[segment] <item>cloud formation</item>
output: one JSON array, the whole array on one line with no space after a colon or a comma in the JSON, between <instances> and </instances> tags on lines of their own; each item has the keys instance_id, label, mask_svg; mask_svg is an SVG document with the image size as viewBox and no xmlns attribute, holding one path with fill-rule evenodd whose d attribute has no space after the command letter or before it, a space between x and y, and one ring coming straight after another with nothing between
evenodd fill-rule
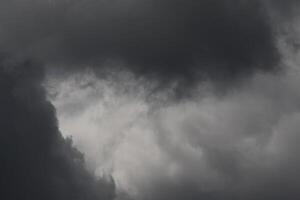
<instances>
[{"instance_id":1,"label":"cloud formation","mask_svg":"<svg viewBox=\"0 0 300 200\"><path fill-rule=\"evenodd\" d=\"M260 0L98 0L1 0L0 5L0 112L0 175L0 199L90 200L135 199L145 200L194 199L215 200L294 199L299 196L299 180L297 180L300 163L297 157L299 136L298 132L299 116L299 64L298 57L299 43L297 23L298 1ZM72 146L72 139L64 138L61 134L73 136L76 147L86 154L87 164L82 154ZM172 101L175 95L186 97L178 101ZM59 125L56 118L57 109ZM86 70L90 73L85 77Z\"/></svg>"},{"instance_id":2,"label":"cloud formation","mask_svg":"<svg viewBox=\"0 0 300 200\"><path fill-rule=\"evenodd\" d=\"M219 96L212 92L209 83L199 89L198 96L181 102L172 102L166 101L165 92L158 96L156 101L148 101L149 85L142 83L131 75L121 73L106 80L97 80L96 76L90 73L84 74L77 74L76 78L71 77L62 81L54 80L50 81L48 86L52 96L52 100L57 109L59 122L64 134L73 136L76 146L86 154L89 166L99 174L110 172L114 178L118 191L124 191L133 199L156 199L160 200L179 199L231 200L236 199L256 200L293 199L298 197L300 183L297 179L300 167L300 161L297 155L299 148L297 144L299 140L299 101L300 95L298 88L300 81L300 74L298 53L294 54L291 48L283 41L281 46L285 70L279 74L257 73L251 79L238 88L232 90L225 95ZM122 195L117 198L122 200Z\"/></svg>"}]
</instances>

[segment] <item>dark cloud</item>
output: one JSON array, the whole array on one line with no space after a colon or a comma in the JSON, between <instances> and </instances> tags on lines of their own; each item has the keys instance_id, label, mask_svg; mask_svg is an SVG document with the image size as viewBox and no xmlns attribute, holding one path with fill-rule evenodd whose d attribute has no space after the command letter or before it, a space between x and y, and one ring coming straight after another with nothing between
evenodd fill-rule
<instances>
[{"instance_id":1,"label":"dark cloud","mask_svg":"<svg viewBox=\"0 0 300 200\"><path fill-rule=\"evenodd\" d=\"M21 60L28 57L43 63L51 68L59 66L68 73L72 70L88 66L94 70L128 70L138 76L145 77L158 82L162 86L175 82L179 83L179 93L183 94L203 80L209 80L225 87L258 71L275 71L280 57L276 47L276 38L272 16L269 9L279 11L278 18L287 16L297 1L221 0L101 0L1 0L0 5L0 49L13 57L2 56L0 60L0 175L0 199L83 200L93 200L98 199L109 200L115 198L115 183L111 178L98 180L85 169L83 155L72 147L72 142L62 137L58 128L54 107L47 100L43 84L44 78L44 68L33 62ZM163 159L161 166L176 163L175 175L167 177L168 170L161 172L146 165L147 172L141 171L142 177L134 177L138 184L140 199L166 200L171 199L201 199L208 200L231 199L294 199L300 194L296 189L300 185L294 177L298 177L299 162L296 156L298 148L294 141L300 140L297 133L300 117L289 110L288 120L282 120L287 112L282 104L289 101L277 97L287 97L285 91L269 98L266 102L272 103L274 99L280 99L270 107L265 102L265 96L259 94L258 102L247 102L256 95L251 93L246 99L238 96L238 100L229 98L227 103L222 101L218 104L220 111L213 111L217 104L209 104L208 115L201 116L202 108L194 110L193 103L174 112L161 112L170 123L159 127L155 122L151 124L159 135L158 149L162 148L166 152L167 162ZM259 153L265 153L269 159L268 150L256 153L255 149L250 148L253 159L243 147L248 144L250 138L250 147L270 148L276 159L265 165ZM270 145L262 145L265 131L270 138ZM146 162L153 157L142 155L136 156ZM110 126L115 128L115 118L123 118L114 114ZM186 107L190 108L191 116L183 117ZM264 82L254 89L259 90L269 82ZM269 123L275 129L274 134L269 128ZM184 137L178 136L180 131L184 132ZM262 119L263 125L258 121L252 119ZM268 87L262 94L271 91ZM165 130L170 125L174 130ZM278 116L277 109L283 109ZM284 132L289 137L281 137ZM213 122L210 117L217 117ZM270 108L273 112L267 114Z\"/></svg>"},{"instance_id":2,"label":"dark cloud","mask_svg":"<svg viewBox=\"0 0 300 200\"><path fill-rule=\"evenodd\" d=\"M37 64L27 61L20 61L1 59L0 70L0 89L1 93L0 104L0 172L0 198L4 199L17 200L21 199L26 200L38 199L51 200L97 200L95 199L108 200L113 199L115 190L114 182L109 178L107 180L97 179L85 169L83 155L78 151L72 147L72 143L70 139L64 140L58 130L54 107L46 100L45 91L41 84L44 75L41 67Z\"/></svg>"},{"instance_id":3,"label":"dark cloud","mask_svg":"<svg viewBox=\"0 0 300 200\"><path fill-rule=\"evenodd\" d=\"M209 79L226 84L234 80L251 75L256 70L270 71L277 67L278 57L274 36L264 1L252 0L203 0L199 1L165 0L161 1L155 0L95 1L91 0L83 1L41 1L29 0L23 1L15 0L13 1L2 1L1 6L2 19L0 23L3 30L1 41L9 50L23 54L32 55L48 63L76 65L94 65L103 68L103 61L112 60L118 62L122 66L140 75L153 78L164 83L178 81L186 90L200 80Z\"/></svg>"}]
</instances>

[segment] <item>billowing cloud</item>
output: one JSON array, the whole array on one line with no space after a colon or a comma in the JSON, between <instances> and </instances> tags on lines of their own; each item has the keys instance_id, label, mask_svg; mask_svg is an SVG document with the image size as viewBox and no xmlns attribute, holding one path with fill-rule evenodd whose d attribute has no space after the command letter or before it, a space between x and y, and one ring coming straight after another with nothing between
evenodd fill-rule
<instances>
[{"instance_id":1,"label":"billowing cloud","mask_svg":"<svg viewBox=\"0 0 300 200\"><path fill-rule=\"evenodd\" d=\"M209 199L213 200L226 199L273 199L292 199L298 197L300 184L297 179L300 167L300 161L297 156L299 136L298 132L300 119L299 110L300 95L298 88L300 81L300 75L298 55L282 41L282 52L285 70L278 74L256 73L253 78L225 95L216 95L213 91L209 82L201 84L197 93L193 98L178 102L170 102L165 95L173 93L169 90L157 95L154 100L149 101L149 84L134 78L131 74L118 73L99 81L93 73L78 74L63 80L49 79L48 86L53 102L57 109L59 122L64 134L73 136L76 146L86 154L89 167L96 171L98 175L109 173L114 177L118 191L124 191L134 199L156 199L160 200L175 199Z\"/></svg>"},{"instance_id":2,"label":"billowing cloud","mask_svg":"<svg viewBox=\"0 0 300 200\"><path fill-rule=\"evenodd\" d=\"M263 0L98 0L1 0L0 5L0 112L0 147L1 199L89 200L134 199L144 200L193 199L216 200L239 199L294 199L298 197L300 183L297 179L300 166L298 155L299 96L299 25L297 1ZM63 136L73 136L76 149L72 145L72 140ZM86 163L83 155L76 148L85 153Z\"/></svg>"}]
</instances>

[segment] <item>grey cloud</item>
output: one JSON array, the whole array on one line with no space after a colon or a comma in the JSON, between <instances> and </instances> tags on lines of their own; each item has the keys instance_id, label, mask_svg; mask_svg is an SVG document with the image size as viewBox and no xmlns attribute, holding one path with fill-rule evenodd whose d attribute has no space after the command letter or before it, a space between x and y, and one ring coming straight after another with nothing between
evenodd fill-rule
<instances>
[{"instance_id":1,"label":"grey cloud","mask_svg":"<svg viewBox=\"0 0 300 200\"><path fill-rule=\"evenodd\" d=\"M259 72L276 72L280 58L276 43L278 39L273 26L282 25L272 20L268 9L277 9L280 14L276 17L289 17L288 13L297 1L270 1L266 8L266 1L251 0L203 0L199 1L161 0L96 1L92 0L52 0L1 0L0 5L0 50L13 56L9 59L3 54L0 69L0 88L2 95L0 99L0 130L1 188L0 196L4 199L95 199L132 198L121 192L121 196L116 198L116 187L122 186L135 199L205 199L209 200L228 199L294 199L298 197L299 181L294 178L298 176L300 159L296 157L298 134L299 108L298 76L283 73L275 75L265 74L260 76ZM220 98L211 93L206 101L192 98L174 105L151 106L146 96L149 88L142 88L144 93L137 95L124 90L109 97L101 108L113 106L104 116L106 121L98 124L99 128L91 125L88 117L87 127L107 136L108 142L96 135L84 133L84 139L92 144L81 144L88 150L94 146L101 148L97 142L104 142L105 160L98 161L94 154L86 156L97 160L89 163L99 165L112 164L112 174L116 180L97 179L85 169L82 154L72 147L71 141L63 139L58 129L54 107L47 101L44 86L44 68L37 64L21 60L28 57L43 63L50 68L61 67L67 75L72 70L80 70L86 66L95 71L103 69L114 72L121 69L147 79L137 84L147 84L149 79L159 82L159 88L174 82L179 83L179 93L189 92L203 80L209 80L223 89L240 79L249 78L246 84L230 90ZM83 104L77 108L73 105L67 109L74 119L82 113L89 115L93 108L85 113ZM73 130L83 124L72 122ZM88 84L80 89L91 88ZM96 99L90 104L98 104ZM83 141L75 139L77 144Z\"/></svg>"},{"instance_id":2,"label":"grey cloud","mask_svg":"<svg viewBox=\"0 0 300 200\"><path fill-rule=\"evenodd\" d=\"M209 85L198 92L200 96L180 102L167 103L160 105L147 101L147 85L143 88L138 80L128 79L125 84L132 85L138 85L137 90L128 92L123 83L111 80L95 81L93 93L87 88L76 89L76 84L72 85L72 91L57 88L60 93L59 98L53 101L58 110L58 118L61 122L62 129L74 136L76 145L87 154L91 164L100 172L108 167L117 184L117 190L124 190L134 199L157 199L161 200L176 199L203 199L211 200L232 199L237 200L244 199L248 200L261 199L293 199L299 196L299 183L297 179L299 175L300 161L297 155L299 136L299 105L300 95L298 88L300 81L298 62L292 59L298 56L291 51L284 48L283 56L286 63L285 71L279 74L258 73L242 86L222 96L217 96L211 91ZM66 108L76 100L75 96L80 96L86 104L77 114L70 113ZM64 93L70 94L64 98Z\"/></svg>"}]
</instances>

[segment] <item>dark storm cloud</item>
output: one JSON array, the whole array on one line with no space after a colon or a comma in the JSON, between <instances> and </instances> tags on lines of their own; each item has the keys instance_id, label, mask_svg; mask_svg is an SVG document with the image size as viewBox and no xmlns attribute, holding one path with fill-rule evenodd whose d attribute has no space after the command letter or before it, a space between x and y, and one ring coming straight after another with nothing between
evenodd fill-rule
<instances>
[{"instance_id":1,"label":"dark storm cloud","mask_svg":"<svg viewBox=\"0 0 300 200\"><path fill-rule=\"evenodd\" d=\"M12 55L11 60L4 56L0 63L0 176L0 199L82 200L113 199L115 194L115 186L112 180L97 180L85 170L82 155L72 147L70 141L63 139L58 130L54 107L46 100L45 91L42 85L44 78L44 69L35 63L17 61L29 57L44 63L48 66L62 66L67 70L88 65L96 69L102 69L110 61L135 73L162 83L179 82L182 91L188 90L201 80L209 79L225 85L234 80L247 77L257 71L271 71L275 69L279 60L273 28L265 2L257 0L138 0L104 0L100 1L92 0L1 0L0 5L0 50ZM150 189L142 190L144 199L166 200L171 199L202 199L206 200L229 199L287 199L294 199L300 194L295 188L299 186L293 175L298 175L299 163L292 155L296 155L296 144L291 147L286 144L282 153L284 160L269 172L265 170L256 170L242 171L239 153L233 148L223 147L225 141L214 138L210 140L208 135L207 145L196 138L194 142L204 146L205 161L210 169L228 177L230 184L215 189L216 183L212 183L213 190L202 188L196 183L193 172L197 172L198 165L192 165L187 168L195 171L185 170L180 180L153 177L145 182L150 183ZM268 2L283 14L287 14L295 1L282 2L273 0ZM282 130L295 137L298 116L293 130L289 130L288 121ZM185 157L179 155L175 158L185 162ZM251 180L233 182L247 177ZM220 147L213 146L221 141ZM278 109L281 104L275 104Z\"/></svg>"},{"instance_id":2,"label":"dark storm cloud","mask_svg":"<svg viewBox=\"0 0 300 200\"><path fill-rule=\"evenodd\" d=\"M38 199L49 200L109 200L114 198L115 187L113 180L97 180L93 175L86 171L82 154L72 147L70 139L64 140L58 130L54 107L46 100L45 91L41 84L44 76L42 68L38 65L29 61L23 62L1 58L0 69L0 89L1 93L0 102L0 180L0 199L17 200L21 199L26 200Z\"/></svg>"},{"instance_id":3,"label":"dark storm cloud","mask_svg":"<svg viewBox=\"0 0 300 200\"><path fill-rule=\"evenodd\" d=\"M274 36L264 1L252 0L203 0L199 1L165 0L155 0L95 1L91 0L81 1L76 0L62 1L11 0L1 2L1 43L8 50L22 54L28 54L49 63L76 65L91 65L103 67L103 61L111 60L116 61L126 68L138 74L157 79L162 82L179 81L186 89L201 80L208 79L225 83L238 78L251 75L255 70L271 70L275 68L279 58L277 52Z\"/></svg>"}]
</instances>

